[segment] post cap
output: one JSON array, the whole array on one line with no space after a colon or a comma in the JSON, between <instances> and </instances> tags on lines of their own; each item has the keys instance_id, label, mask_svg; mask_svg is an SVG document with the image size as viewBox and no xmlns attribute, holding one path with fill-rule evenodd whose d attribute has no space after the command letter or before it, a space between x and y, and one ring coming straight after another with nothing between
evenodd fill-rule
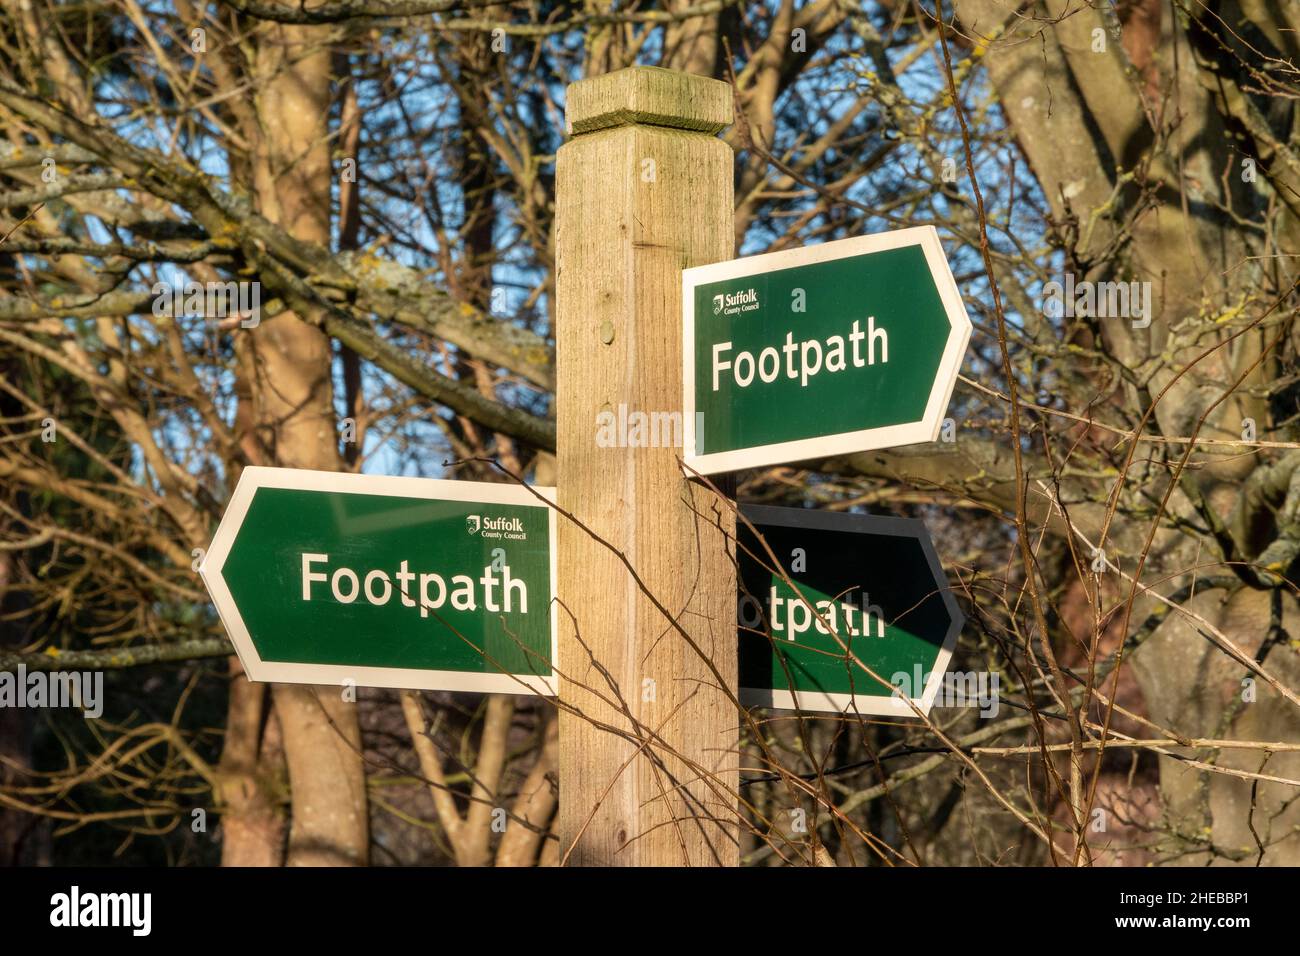
<instances>
[{"instance_id":1,"label":"post cap","mask_svg":"<svg viewBox=\"0 0 1300 956\"><path fill-rule=\"evenodd\" d=\"M629 124L647 124L715 134L733 122L733 96L729 84L711 78L657 67L637 66L582 80L570 85L567 90L566 123L569 133L573 135Z\"/></svg>"}]
</instances>

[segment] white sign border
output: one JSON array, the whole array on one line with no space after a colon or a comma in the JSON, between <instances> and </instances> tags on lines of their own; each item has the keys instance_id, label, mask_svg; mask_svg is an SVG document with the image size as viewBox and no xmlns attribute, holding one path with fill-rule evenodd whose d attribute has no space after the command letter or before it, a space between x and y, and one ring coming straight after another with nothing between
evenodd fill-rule
<instances>
[{"instance_id":1,"label":"white sign border","mask_svg":"<svg viewBox=\"0 0 1300 956\"><path fill-rule=\"evenodd\" d=\"M716 474L934 441L939 432L973 328L934 226L926 225L748 257L682 270L683 346L683 459L687 466L702 474ZM696 286L909 246L921 246L951 327L923 416L919 421L699 455L696 450L694 296Z\"/></svg>"},{"instance_id":2,"label":"white sign border","mask_svg":"<svg viewBox=\"0 0 1300 956\"><path fill-rule=\"evenodd\" d=\"M344 686L348 680L361 687L372 687L554 696L558 693L558 626L556 601L550 601L551 675L484 673L406 668L274 662L262 660L224 579L224 566L258 488L271 488L348 493L410 498L545 507L548 515L550 585L552 598L557 592L556 510L555 488L452 480L368 475L258 466L246 466L198 570L250 681Z\"/></svg>"},{"instance_id":3,"label":"white sign border","mask_svg":"<svg viewBox=\"0 0 1300 956\"><path fill-rule=\"evenodd\" d=\"M740 508L744 517L757 527L761 525L912 538L918 541L951 621L921 697L909 699L927 718L941 688L965 618L947 582L947 577L924 522L919 519L817 511L805 509L741 504ZM742 687L738 688L738 698L743 705L807 712L859 713L865 716L917 717L916 712L906 699L895 696L812 692ZM880 674L887 680L893 675Z\"/></svg>"}]
</instances>

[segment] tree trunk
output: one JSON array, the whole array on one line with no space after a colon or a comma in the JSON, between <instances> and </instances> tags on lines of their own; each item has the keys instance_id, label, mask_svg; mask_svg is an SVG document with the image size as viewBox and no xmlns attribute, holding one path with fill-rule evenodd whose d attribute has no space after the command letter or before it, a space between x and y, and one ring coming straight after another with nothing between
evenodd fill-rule
<instances>
[{"instance_id":1,"label":"tree trunk","mask_svg":"<svg viewBox=\"0 0 1300 956\"><path fill-rule=\"evenodd\" d=\"M298 238L328 245L330 239L331 173L328 131L331 56L324 28L270 25L260 33L258 51L259 92L256 102L263 147L254 164L255 192L262 213ZM276 686L274 696L284 742L292 794L292 818L288 865L365 864L368 856L368 821L359 725L355 705L344 701L338 688ZM320 329L293 313L282 313L252 329L254 372L252 395L258 425L269 440L276 465L331 470L340 468L333 402L330 343Z\"/></svg>"}]
</instances>

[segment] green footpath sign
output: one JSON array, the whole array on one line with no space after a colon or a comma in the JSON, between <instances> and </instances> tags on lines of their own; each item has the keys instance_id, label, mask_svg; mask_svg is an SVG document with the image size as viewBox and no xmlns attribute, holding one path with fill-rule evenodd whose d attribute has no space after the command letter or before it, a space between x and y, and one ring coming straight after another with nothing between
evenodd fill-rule
<instances>
[{"instance_id":1,"label":"green footpath sign","mask_svg":"<svg viewBox=\"0 0 1300 956\"><path fill-rule=\"evenodd\" d=\"M685 463L700 472L710 474L936 440L972 328L934 228L927 226L745 258L683 271Z\"/></svg>"},{"instance_id":2,"label":"green footpath sign","mask_svg":"<svg viewBox=\"0 0 1300 956\"><path fill-rule=\"evenodd\" d=\"M267 681L511 693L555 694L555 536L553 490L472 482L370 476L274 468L246 467L199 570L250 680Z\"/></svg>"},{"instance_id":3,"label":"green footpath sign","mask_svg":"<svg viewBox=\"0 0 1300 956\"><path fill-rule=\"evenodd\" d=\"M915 716L908 699L927 715L944 681L944 674L964 620L921 520L746 505L741 511L765 541L767 548L743 521L737 525L739 665L740 698L744 704L810 711L855 711L868 715Z\"/></svg>"}]
</instances>

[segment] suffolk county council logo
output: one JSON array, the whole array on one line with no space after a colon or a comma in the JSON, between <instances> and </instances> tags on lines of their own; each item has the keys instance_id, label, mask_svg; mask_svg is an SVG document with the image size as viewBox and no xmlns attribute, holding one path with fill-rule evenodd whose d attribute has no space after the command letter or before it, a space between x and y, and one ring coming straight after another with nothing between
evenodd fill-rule
<instances>
[{"instance_id":1,"label":"suffolk county council logo","mask_svg":"<svg viewBox=\"0 0 1300 956\"><path fill-rule=\"evenodd\" d=\"M484 517L480 515L468 515L466 519L467 534L487 539L504 539L526 541L528 537L522 517L512 516Z\"/></svg>"},{"instance_id":2,"label":"suffolk county council logo","mask_svg":"<svg viewBox=\"0 0 1300 956\"><path fill-rule=\"evenodd\" d=\"M731 317L758 310L760 306L760 299L758 291L752 287L741 291L719 294L712 297L713 314Z\"/></svg>"}]
</instances>

